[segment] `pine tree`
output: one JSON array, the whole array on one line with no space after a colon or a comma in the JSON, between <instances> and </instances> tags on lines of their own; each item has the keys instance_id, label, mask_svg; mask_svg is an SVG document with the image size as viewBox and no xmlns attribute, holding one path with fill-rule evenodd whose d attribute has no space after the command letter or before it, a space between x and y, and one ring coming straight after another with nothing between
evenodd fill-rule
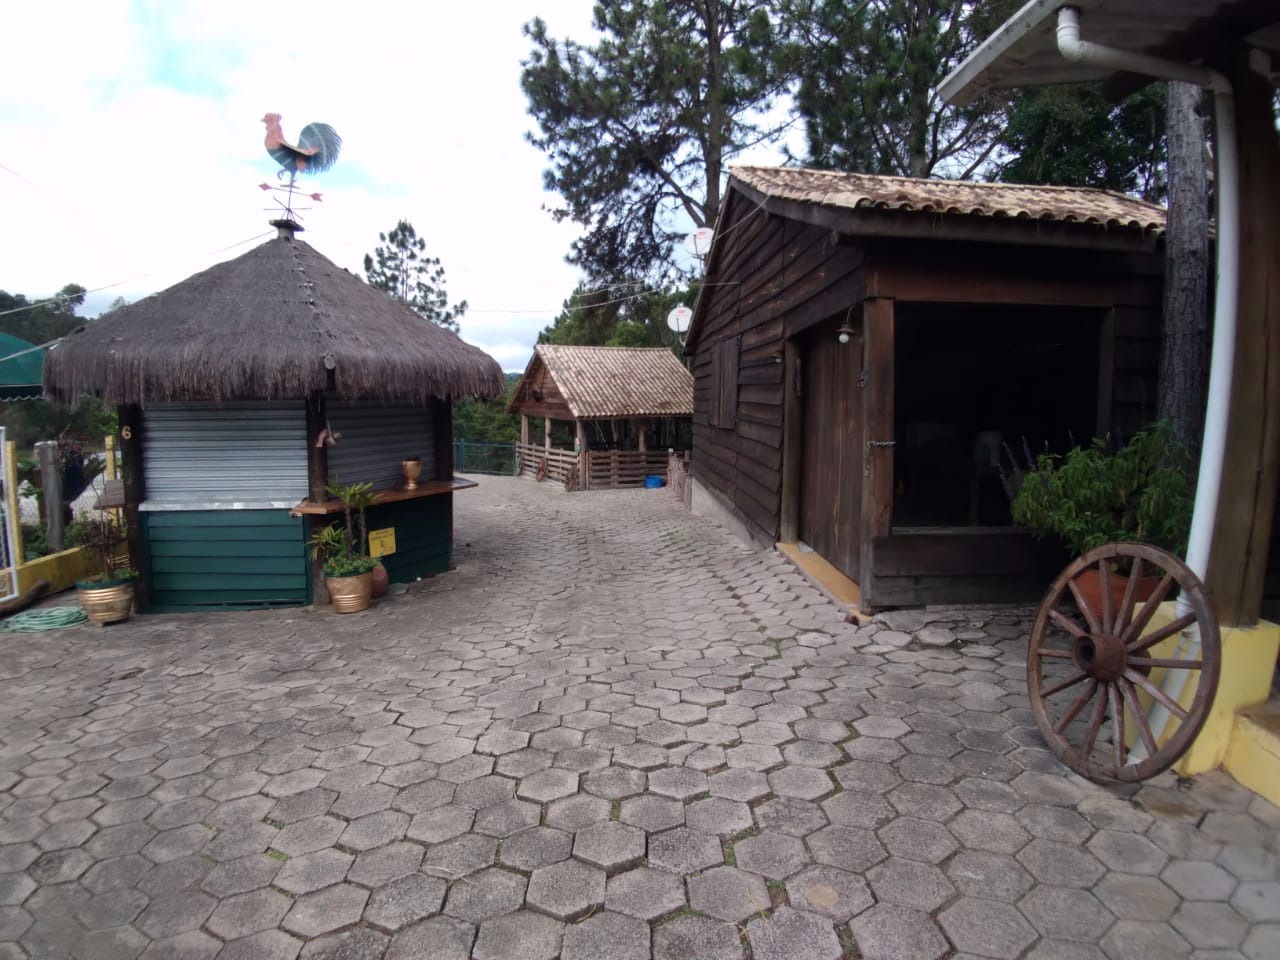
<instances>
[{"instance_id":1,"label":"pine tree","mask_svg":"<svg viewBox=\"0 0 1280 960\"><path fill-rule=\"evenodd\" d=\"M539 130L528 139L548 156L544 185L565 201L552 215L585 225L586 235L574 243L567 259L598 283L667 276L673 244L689 230L712 223L719 207L726 161L745 148L780 136L791 120L765 117L775 98L786 91L788 77L777 70L778 27L767 6L732 0L618 0L595 5L594 26L602 35L593 46L552 38L541 18L524 26L534 48L523 65L522 85Z\"/></svg>"},{"instance_id":2,"label":"pine tree","mask_svg":"<svg viewBox=\"0 0 1280 960\"><path fill-rule=\"evenodd\" d=\"M372 255L365 255L364 266L368 283L401 301L426 319L455 332L459 329L458 318L464 314L468 306L465 300L449 307L445 284L445 273L439 258L425 256L426 241L418 237L411 223L401 219L390 232L378 234L380 243Z\"/></svg>"}]
</instances>

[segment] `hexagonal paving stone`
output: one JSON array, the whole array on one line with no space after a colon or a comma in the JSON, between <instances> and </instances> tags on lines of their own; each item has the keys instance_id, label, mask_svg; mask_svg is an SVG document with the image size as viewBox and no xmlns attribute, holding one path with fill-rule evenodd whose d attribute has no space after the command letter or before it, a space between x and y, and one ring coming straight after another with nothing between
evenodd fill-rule
<instances>
[{"instance_id":1,"label":"hexagonal paving stone","mask_svg":"<svg viewBox=\"0 0 1280 960\"><path fill-rule=\"evenodd\" d=\"M223 899L205 923L208 930L224 940L234 940L260 932L276 928L294 902L289 897L272 890L259 890Z\"/></svg>"},{"instance_id":2,"label":"hexagonal paving stone","mask_svg":"<svg viewBox=\"0 0 1280 960\"><path fill-rule=\"evenodd\" d=\"M708 778L704 773L685 767L667 767L649 773L648 778L649 792L681 801L687 801L708 791Z\"/></svg>"},{"instance_id":3,"label":"hexagonal paving stone","mask_svg":"<svg viewBox=\"0 0 1280 960\"><path fill-rule=\"evenodd\" d=\"M1150 960L1155 957L1164 960L1187 957L1190 953L1190 945L1169 925L1122 920L1117 922L1101 939L1100 946L1111 960Z\"/></svg>"},{"instance_id":4,"label":"hexagonal paving stone","mask_svg":"<svg viewBox=\"0 0 1280 960\"><path fill-rule=\"evenodd\" d=\"M195 891L183 891L154 899L135 921L136 927L149 937L156 939L172 936L201 927L218 904L212 897Z\"/></svg>"},{"instance_id":5,"label":"hexagonal paving stone","mask_svg":"<svg viewBox=\"0 0 1280 960\"><path fill-rule=\"evenodd\" d=\"M964 894L1003 900L1012 902L1017 900L1034 885L1033 877L1015 860L1009 856L978 851L962 850L947 863L945 872L953 884Z\"/></svg>"},{"instance_id":6,"label":"hexagonal paving stone","mask_svg":"<svg viewBox=\"0 0 1280 960\"><path fill-rule=\"evenodd\" d=\"M658 926L653 931L653 960L743 960L743 949L735 928L731 925L705 917L688 917Z\"/></svg>"},{"instance_id":7,"label":"hexagonal paving stone","mask_svg":"<svg viewBox=\"0 0 1280 960\"><path fill-rule=\"evenodd\" d=\"M1040 881L1048 884L1086 888L1091 887L1105 873L1105 868L1090 854L1084 850L1061 843L1036 838L1018 853L1016 858Z\"/></svg>"},{"instance_id":8,"label":"hexagonal paving stone","mask_svg":"<svg viewBox=\"0 0 1280 960\"><path fill-rule=\"evenodd\" d=\"M664 870L642 867L612 877L607 881L605 903L607 909L649 921L653 921L685 905L684 884L680 877Z\"/></svg>"},{"instance_id":9,"label":"hexagonal paving stone","mask_svg":"<svg viewBox=\"0 0 1280 960\"><path fill-rule=\"evenodd\" d=\"M908 859L931 863L940 863L958 848L959 844L946 827L936 822L906 817L899 817L878 831L877 835L891 854Z\"/></svg>"},{"instance_id":10,"label":"hexagonal paving stone","mask_svg":"<svg viewBox=\"0 0 1280 960\"><path fill-rule=\"evenodd\" d=\"M1185 899L1207 901L1212 900L1227 901L1237 886L1237 880L1216 864L1199 861L1177 861L1170 864L1161 875L1161 879L1171 888Z\"/></svg>"},{"instance_id":11,"label":"hexagonal paving stone","mask_svg":"<svg viewBox=\"0 0 1280 960\"><path fill-rule=\"evenodd\" d=\"M684 824L684 808L682 804L673 800L656 796L647 795L622 801L620 817L621 821L641 828L648 832L655 832L672 828Z\"/></svg>"},{"instance_id":12,"label":"hexagonal paving stone","mask_svg":"<svg viewBox=\"0 0 1280 960\"><path fill-rule=\"evenodd\" d=\"M273 884L294 895L300 895L324 888L343 880L354 861L354 857L333 849L327 849L288 860L279 870Z\"/></svg>"},{"instance_id":13,"label":"hexagonal paving stone","mask_svg":"<svg viewBox=\"0 0 1280 960\"><path fill-rule=\"evenodd\" d=\"M910 782L895 787L886 797L901 814L918 818L941 821L948 820L961 809L961 804L952 791L942 786Z\"/></svg>"},{"instance_id":14,"label":"hexagonal paving stone","mask_svg":"<svg viewBox=\"0 0 1280 960\"><path fill-rule=\"evenodd\" d=\"M864 878L834 867L818 867L808 868L787 880L786 887L788 897L792 905L805 910L820 913L839 923L843 923L870 907L875 902Z\"/></svg>"},{"instance_id":15,"label":"hexagonal paving stone","mask_svg":"<svg viewBox=\"0 0 1280 960\"><path fill-rule=\"evenodd\" d=\"M878 901L899 904L931 912L955 895L955 889L938 868L928 864L891 857L868 871L867 878Z\"/></svg>"},{"instance_id":16,"label":"hexagonal paving stone","mask_svg":"<svg viewBox=\"0 0 1280 960\"><path fill-rule=\"evenodd\" d=\"M392 939L384 960L418 960L429 956L433 960L468 960L477 931L474 926L451 917L436 916L401 929Z\"/></svg>"},{"instance_id":17,"label":"hexagonal paving stone","mask_svg":"<svg viewBox=\"0 0 1280 960\"><path fill-rule=\"evenodd\" d=\"M367 891L349 884L343 883L303 896L296 900L281 925L287 930L306 938L315 937L354 923L360 918L369 896Z\"/></svg>"},{"instance_id":18,"label":"hexagonal paving stone","mask_svg":"<svg viewBox=\"0 0 1280 960\"><path fill-rule=\"evenodd\" d=\"M1092 894L1082 890L1062 887L1036 886L1018 905L1024 915L1043 936L1053 939L1094 943L1113 921L1113 917Z\"/></svg>"},{"instance_id":19,"label":"hexagonal paving stone","mask_svg":"<svg viewBox=\"0 0 1280 960\"><path fill-rule=\"evenodd\" d=\"M545 821L546 825L558 829L572 832L610 818L611 803L601 798L579 794L555 801L548 806Z\"/></svg>"},{"instance_id":20,"label":"hexagonal paving stone","mask_svg":"<svg viewBox=\"0 0 1280 960\"><path fill-rule=\"evenodd\" d=\"M567 859L571 852L573 837L570 833L548 827L538 826L522 832L504 840L499 851L500 863L526 872Z\"/></svg>"},{"instance_id":21,"label":"hexagonal paving stone","mask_svg":"<svg viewBox=\"0 0 1280 960\"><path fill-rule=\"evenodd\" d=\"M874 834L866 830L838 825L831 825L815 832L807 837L805 842L814 858L819 862L864 874L870 867L886 858L888 854Z\"/></svg>"},{"instance_id":22,"label":"hexagonal paving stone","mask_svg":"<svg viewBox=\"0 0 1280 960\"><path fill-rule=\"evenodd\" d=\"M565 770L552 768L539 771L523 778L517 787L516 794L518 798L539 803L547 803L576 793L578 789L578 774Z\"/></svg>"},{"instance_id":23,"label":"hexagonal paving stone","mask_svg":"<svg viewBox=\"0 0 1280 960\"><path fill-rule=\"evenodd\" d=\"M807 800L814 800L831 792L834 788L834 784L825 770L815 767L790 765L768 774L768 781L772 791L775 795Z\"/></svg>"},{"instance_id":24,"label":"hexagonal paving stone","mask_svg":"<svg viewBox=\"0 0 1280 960\"><path fill-rule=\"evenodd\" d=\"M632 768L611 766L590 772L584 777L583 788L587 793L609 800L621 799L643 793L646 782L646 774L642 771Z\"/></svg>"},{"instance_id":25,"label":"hexagonal paving stone","mask_svg":"<svg viewBox=\"0 0 1280 960\"><path fill-rule=\"evenodd\" d=\"M774 911L770 917L761 916L750 921L747 926L753 957L757 960L840 960L844 952L830 921L814 915L783 906Z\"/></svg>"},{"instance_id":26,"label":"hexagonal paving stone","mask_svg":"<svg viewBox=\"0 0 1280 960\"><path fill-rule=\"evenodd\" d=\"M564 930L564 924L525 909L483 922L480 927L472 955L475 960L510 960L517 957L521 960L552 960L560 954Z\"/></svg>"},{"instance_id":27,"label":"hexagonal paving stone","mask_svg":"<svg viewBox=\"0 0 1280 960\"><path fill-rule=\"evenodd\" d=\"M470 875L465 881L453 884L444 906L444 913L473 923L477 923L518 909L523 902L526 885L525 878L517 874L497 868L489 868Z\"/></svg>"},{"instance_id":28,"label":"hexagonal paving stone","mask_svg":"<svg viewBox=\"0 0 1280 960\"><path fill-rule=\"evenodd\" d=\"M474 825L474 831L495 837L505 838L538 824L541 817L541 808L536 804L521 800L514 799L500 802L480 809L476 814Z\"/></svg>"},{"instance_id":29,"label":"hexagonal paving stone","mask_svg":"<svg viewBox=\"0 0 1280 960\"><path fill-rule=\"evenodd\" d=\"M948 945L937 924L929 915L911 908L886 904L881 904L855 917L850 923L850 928L862 957L868 960L938 960L948 952Z\"/></svg>"},{"instance_id":30,"label":"hexagonal paving stone","mask_svg":"<svg viewBox=\"0 0 1280 960\"><path fill-rule=\"evenodd\" d=\"M1253 881L1240 884L1231 899L1232 906L1247 919L1254 922L1280 922L1280 882L1274 881L1258 882Z\"/></svg>"},{"instance_id":31,"label":"hexagonal paving stone","mask_svg":"<svg viewBox=\"0 0 1280 960\"><path fill-rule=\"evenodd\" d=\"M957 949L1003 960L1014 960L1036 940L1036 933L1018 911L1012 906L1001 902L964 897L939 914L938 921Z\"/></svg>"},{"instance_id":32,"label":"hexagonal paving stone","mask_svg":"<svg viewBox=\"0 0 1280 960\"><path fill-rule=\"evenodd\" d=\"M1031 837L1011 814L991 810L965 809L946 825L965 847L998 853L1013 854L1030 842Z\"/></svg>"},{"instance_id":33,"label":"hexagonal paving stone","mask_svg":"<svg viewBox=\"0 0 1280 960\"><path fill-rule=\"evenodd\" d=\"M755 808L754 815L758 826L763 830L773 830L794 836L803 837L827 825L829 821L821 808L813 803L785 797L780 797L766 802Z\"/></svg>"},{"instance_id":34,"label":"hexagonal paving stone","mask_svg":"<svg viewBox=\"0 0 1280 960\"><path fill-rule=\"evenodd\" d=\"M804 867L808 861L807 853L801 840L782 833L769 831L741 840L733 846L738 867L773 880L784 880Z\"/></svg>"},{"instance_id":35,"label":"hexagonal paving stone","mask_svg":"<svg viewBox=\"0 0 1280 960\"><path fill-rule=\"evenodd\" d=\"M714 797L695 801L685 807L685 825L703 832L727 837L739 833L752 825L751 809L744 803L729 800L725 798Z\"/></svg>"},{"instance_id":36,"label":"hexagonal paving stone","mask_svg":"<svg viewBox=\"0 0 1280 960\"><path fill-rule=\"evenodd\" d=\"M345 822L336 818L327 816L309 818L290 824L279 831L273 839L272 847L291 857L295 857L332 847L348 826Z\"/></svg>"},{"instance_id":37,"label":"hexagonal paving stone","mask_svg":"<svg viewBox=\"0 0 1280 960\"><path fill-rule=\"evenodd\" d=\"M764 880L755 875L733 867L723 866L711 869L690 878L688 882L690 904L694 909L724 921L739 922L753 915L769 909L771 902Z\"/></svg>"},{"instance_id":38,"label":"hexagonal paving stone","mask_svg":"<svg viewBox=\"0 0 1280 960\"><path fill-rule=\"evenodd\" d=\"M575 857L612 873L626 868L635 864L644 857L646 841L645 832L636 827L614 821L607 821L579 830L574 840L573 853Z\"/></svg>"},{"instance_id":39,"label":"hexagonal paving stone","mask_svg":"<svg viewBox=\"0 0 1280 960\"><path fill-rule=\"evenodd\" d=\"M749 802L765 796L770 792L769 783L764 774L754 770L738 768L726 770L710 777L708 781L708 788L713 797L720 797L742 802Z\"/></svg>"},{"instance_id":40,"label":"hexagonal paving stone","mask_svg":"<svg viewBox=\"0 0 1280 960\"><path fill-rule=\"evenodd\" d=\"M1169 860L1168 855L1148 839L1131 833L1108 830L1101 830L1088 841L1087 848L1109 868L1120 872L1154 876L1159 874Z\"/></svg>"},{"instance_id":41,"label":"hexagonal paving stone","mask_svg":"<svg viewBox=\"0 0 1280 960\"><path fill-rule=\"evenodd\" d=\"M423 859L422 871L449 880L459 878L494 863L498 843L495 839L475 834L467 834L431 847Z\"/></svg>"},{"instance_id":42,"label":"hexagonal paving stone","mask_svg":"<svg viewBox=\"0 0 1280 960\"><path fill-rule=\"evenodd\" d=\"M372 893L363 915L367 921L393 931L427 917L439 911L443 902L447 886L444 880L421 874L412 874L380 887Z\"/></svg>"},{"instance_id":43,"label":"hexagonal paving stone","mask_svg":"<svg viewBox=\"0 0 1280 960\"><path fill-rule=\"evenodd\" d=\"M647 924L636 918L605 910L579 923L566 925L561 960L648 960L650 953L650 931Z\"/></svg>"},{"instance_id":44,"label":"hexagonal paving stone","mask_svg":"<svg viewBox=\"0 0 1280 960\"><path fill-rule=\"evenodd\" d=\"M1254 927L1240 949L1249 960L1270 960L1280 954L1280 924L1267 924Z\"/></svg>"},{"instance_id":45,"label":"hexagonal paving stone","mask_svg":"<svg viewBox=\"0 0 1280 960\"><path fill-rule=\"evenodd\" d=\"M649 837L648 858L650 864L681 874L687 874L723 863L722 847L719 837L686 827L681 827Z\"/></svg>"},{"instance_id":46,"label":"hexagonal paving stone","mask_svg":"<svg viewBox=\"0 0 1280 960\"><path fill-rule=\"evenodd\" d=\"M1200 949L1226 949L1239 947L1249 932L1250 924L1237 911L1227 904L1216 902L1187 902L1182 905L1172 919L1172 926L1194 947Z\"/></svg>"},{"instance_id":47,"label":"hexagonal paving stone","mask_svg":"<svg viewBox=\"0 0 1280 960\"><path fill-rule=\"evenodd\" d=\"M573 921L602 906L604 902L606 875L604 871L575 860L566 861L535 869L530 877L525 901L529 907L561 920Z\"/></svg>"},{"instance_id":48,"label":"hexagonal paving stone","mask_svg":"<svg viewBox=\"0 0 1280 960\"><path fill-rule=\"evenodd\" d=\"M408 814L392 810L384 810L358 818L350 822L336 843L343 847L359 851L370 850L404 838L411 821Z\"/></svg>"}]
</instances>

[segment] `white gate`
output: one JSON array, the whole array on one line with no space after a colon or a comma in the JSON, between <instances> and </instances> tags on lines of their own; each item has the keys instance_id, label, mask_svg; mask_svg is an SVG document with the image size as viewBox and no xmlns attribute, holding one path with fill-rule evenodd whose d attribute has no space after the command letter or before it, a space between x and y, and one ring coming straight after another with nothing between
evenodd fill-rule
<instances>
[{"instance_id":1,"label":"white gate","mask_svg":"<svg viewBox=\"0 0 1280 960\"><path fill-rule=\"evenodd\" d=\"M4 571L0 578L0 602L11 599L19 593L15 560L19 555L17 538L20 534L20 516L11 516L10 504L18 503L18 491L0 490L0 533L0 570ZM8 451L4 426L0 428L0 486L9 482L11 477L16 477L16 471L11 472L11 466L8 462Z\"/></svg>"}]
</instances>

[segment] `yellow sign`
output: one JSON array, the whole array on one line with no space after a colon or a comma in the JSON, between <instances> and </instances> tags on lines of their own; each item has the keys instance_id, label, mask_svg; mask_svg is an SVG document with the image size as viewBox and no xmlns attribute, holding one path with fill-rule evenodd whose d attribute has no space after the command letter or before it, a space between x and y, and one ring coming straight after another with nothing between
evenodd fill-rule
<instances>
[{"instance_id":1,"label":"yellow sign","mask_svg":"<svg viewBox=\"0 0 1280 960\"><path fill-rule=\"evenodd\" d=\"M373 530L368 533L369 551L371 557L382 557L396 553L395 528L385 528L378 530Z\"/></svg>"}]
</instances>

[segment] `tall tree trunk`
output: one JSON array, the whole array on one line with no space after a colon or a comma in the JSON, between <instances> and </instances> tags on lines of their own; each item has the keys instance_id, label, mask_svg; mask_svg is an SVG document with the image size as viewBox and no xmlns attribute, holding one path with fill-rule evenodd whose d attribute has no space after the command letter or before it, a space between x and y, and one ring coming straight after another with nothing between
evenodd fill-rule
<instances>
[{"instance_id":1,"label":"tall tree trunk","mask_svg":"<svg viewBox=\"0 0 1280 960\"><path fill-rule=\"evenodd\" d=\"M1172 425L1176 437L1191 451L1197 465L1203 430L1209 360L1209 276L1208 193L1203 119L1195 113L1202 94L1197 85L1168 83L1167 120L1169 192L1166 244L1162 350L1159 372L1158 416Z\"/></svg>"}]
</instances>

